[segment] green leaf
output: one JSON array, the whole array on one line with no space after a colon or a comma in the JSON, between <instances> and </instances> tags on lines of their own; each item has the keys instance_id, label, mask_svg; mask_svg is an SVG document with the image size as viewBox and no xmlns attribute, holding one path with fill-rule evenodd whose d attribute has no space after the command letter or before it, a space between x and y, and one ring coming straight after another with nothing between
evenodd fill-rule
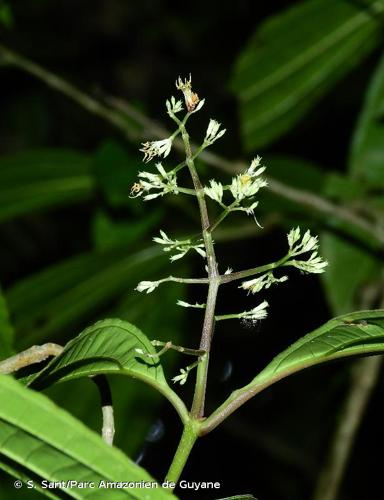
<instances>
[{"instance_id":1,"label":"green leaf","mask_svg":"<svg viewBox=\"0 0 384 500\"><path fill-rule=\"evenodd\" d=\"M252 495L244 494L246 495L237 495L229 497L227 497L219 499L220 500L258 500Z\"/></svg>"},{"instance_id":2,"label":"green leaf","mask_svg":"<svg viewBox=\"0 0 384 500\"><path fill-rule=\"evenodd\" d=\"M108 305L123 292L130 290L134 294L134 288L140 280L151 278L154 274L168 264L158 247L150 247L128 254L125 249L119 249L106 252L94 252L77 256L55 265L20 282L7 291L6 296L15 325L17 343L19 347L27 347L33 342L37 342L58 334L82 321L88 321L100 307Z\"/></svg>"},{"instance_id":3,"label":"green leaf","mask_svg":"<svg viewBox=\"0 0 384 500\"><path fill-rule=\"evenodd\" d=\"M137 156L133 157L129 155L125 149L116 142L109 140L104 143L98 150L95 155L93 163L93 170L100 187L110 205L116 207L127 205L131 208L137 206L133 200L129 197L131 187L137 178L138 161Z\"/></svg>"},{"instance_id":4,"label":"green leaf","mask_svg":"<svg viewBox=\"0 0 384 500\"><path fill-rule=\"evenodd\" d=\"M370 311L360 311L335 318L329 321L319 328L303 337L273 359L271 363L259 373L247 387L268 386L279 380L303 369L329 361L351 356L379 354L384 352L384 310L374 310Z\"/></svg>"},{"instance_id":5,"label":"green leaf","mask_svg":"<svg viewBox=\"0 0 384 500\"><path fill-rule=\"evenodd\" d=\"M327 270L321 277L326 292L326 296L334 314L344 314L356 309L361 301L362 288L367 285L376 280L380 273L381 267L381 263L369 253L333 233L325 233L321 235L321 253L329 263Z\"/></svg>"},{"instance_id":6,"label":"green leaf","mask_svg":"<svg viewBox=\"0 0 384 500\"><path fill-rule=\"evenodd\" d=\"M41 209L86 200L91 196L93 189L93 180L90 174L90 162L87 156L75 151L54 149L56 150L43 150L18 153L0 158L0 222Z\"/></svg>"},{"instance_id":7,"label":"green leaf","mask_svg":"<svg viewBox=\"0 0 384 500\"><path fill-rule=\"evenodd\" d=\"M54 481L65 481L69 480L94 482L96 487L101 481L131 481L135 482L154 481L145 470L134 463L119 450L105 444L102 439L69 414L55 405L46 397L22 386L10 377L0 376L0 398L3 403L0 407L0 455L13 461L43 480ZM127 488L117 489L108 489L108 498L157 499L173 498L171 494L165 490L156 487L152 489ZM71 497L80 499L92 497L99 498L104 490L97 488L84 490L77 488L62 489Z\"/></svg>"},{"instance_id":8,"label":"green leaf","mask_svg":"<svg viewBox=\"0 0 384 500\"><path fill-rule=\"evenodd\" d=\"M122 222L112 220L107 213L99 211L94 216L92 225L92 229L94 245L97 250L106 250L128 245L138 241L146 235L153 229L159 226L159 222L163 214L161 210L155 209L150 214Z\"/></svg>"},{"instance_id":9,"label":"green leaf","mask_svg":"<svg viewBox=\"0 0 384 500\"><path fill-rule=\"evenodd\" d=\"M62 382L79 378L92 376L100 374L120 374L136 378L152 386L166 397L175 407L181 418L185 420L187 412L183 403L167 384L159 358L150 358L137 354L136 348L155 356L156 351L149 340L140 330L130 323L117 319L106 319L98 322L85 330L78 336L67 344L61 354L57 356L41 371L28 380L28 384L39 388L48 386L59 381Z\"/></svg>"},{"instance_id":10,"label":"green leaf","mask_svg":"<svg viewBox=\"0 0 384 500\"><path fill-rule=\"evenodd\" d=\"M383 168L384 156L384 55L377 67L371 82L367 91L363 108L358 120L351 147L350 158L350 171L354 178L364 182L373 187L384 186L384 168Z\"/></svg>"},{"instance_id":11,"label":"green leaf","mask_svg":"<svg viewBox=\"0 0 384 500\"><path fill-rule=\"evenodd\" d=\"M4 297L0 287L0 360L8 357L13 354L12 346L14 333L12 325L10 321L9 316L7 305Z\"/></svg>"},{"instance_id":12,"label":"green leaf","mask_svg":"<svg viewBox=\"0 0 384 500\"><path fill-rule=\"evenodd\" d=\"M290 129L331 86L367 55L380 40L382 27L381 18L384 8L384 2L380 0L369 0L365 2L351 2L347 0L310 0L300 3L268 19L261 25L243 51L236 64L232 81L232 88L240 102L240 113L242 132L246 149L250 151L268 144Z\"/></svg>"},{"instance_id":13,"label":"green leaf","mask_svg":"<svg viewBox=\"0 0 384 500\"><path fill-rule=\"evenodd\" d=\"M337 172L329 172L326 177L323 193L327 198L331 198L339 201L348 202L360 200L365 196L365 188L361 183Z\"/></svg>"},{"instance_id":14,"label":"green leaf","mask_svg":"<svg viewBox=\"0 0 384 500\"><path fill-rule=\"evenodd\" d=\"M1 2L0 7L0 24L6 27L7 28L12 28L14 23L13 14L12 10L9 4L4 2Z\"/></svg>"}]
</instances>

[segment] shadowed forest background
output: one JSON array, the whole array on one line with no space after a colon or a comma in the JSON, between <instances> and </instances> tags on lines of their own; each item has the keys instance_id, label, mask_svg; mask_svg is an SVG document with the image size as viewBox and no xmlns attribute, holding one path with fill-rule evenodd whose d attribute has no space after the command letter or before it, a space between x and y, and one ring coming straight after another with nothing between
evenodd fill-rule
<instances>
[{"instance_id":1,"label":"shadowed forest background","mask_svg":"<svg viewBox=\"0 0 384 500\"><path fill-rule=\"evenodd\" d=\"M142 166L141 142L158 138L156 126L173 127L165 111L165 100L176 93L174 81L191 73L194 91L207 100L202 111L191 119L190 130L193 141L203 137L208 118L216 118L228 132L210 149L226 161L198 164L203 178L226 180L230 171L259 154L275 187L262 193L256 215L264 229L259 229L252 219L234 215L217 232L216 250L223 268L243 269L278 259L286 250L286 231L296 225L320 235L320 252L331 263L323 277L290 271L288 283L264 293L270 304L269 317L250 329L236 321L220 322L215 333L207 399L208 412L220 404L233 390L249 382L279 351L332 317L355 310L376 308L382 303L383 276L382 267L384 188L384 75L383 46L384 0L343 0L195 2L100 0L32 1L0 2L0 282L11 320L9 342L15 351L46 342L63 344L93 322L104 317L120 317L138 326L150 338L196 347L200 337L202 312L176 307L177 299L201 302L204 289L172 283L147 296L133 291L139 281L172 275L201 275L201 261L192 256L171 265L166 254L147 254L160 227L173 235L194 234L199 228L199 216L193 199L166 197L146 203L128 196ZM220 481L220 492L176 492L182 498L211 499L249 492L260 500L306 500L311 498L347 394L360 372L356 361L345 361L309 370L278 383L249 402L211 434L198 442L182 477L191 481ZM154 390L126 377L111 377L116 419L116 444L159 480L165 475L182 430L175 411ZM338 499L378 498L374 493L381 485L379 450L383 445L384 385L379 374L354 444ZM101 426L98 393L87 379L57 385L44 392L97 432ZM61 92L44 76L36 78L28 65L29 60L64 79L118 116L120 125ZM254 299L233 285L220 291L218 311L254 308ZM36 498L41 496L26 490L14 491L10 476L1 474L0 491L3 497ZM178 353L164 356L168 379L186 364ZM189 402L193 394L192 380L175 390Z\"/></svg>"}]
</instances>

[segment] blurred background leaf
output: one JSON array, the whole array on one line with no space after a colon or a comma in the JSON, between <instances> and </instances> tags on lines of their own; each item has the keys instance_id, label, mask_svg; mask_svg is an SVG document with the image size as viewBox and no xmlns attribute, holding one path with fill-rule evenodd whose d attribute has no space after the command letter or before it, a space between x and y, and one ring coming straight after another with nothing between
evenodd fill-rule
<instances>
[{"instance_id":1,"label":"blurred background leaf","mask_svg":"<svg viewBox=\"0 0 384 500\"><path fill-rule=\"evenodd\" d=\"M5 359L13 354L13 349L12 349L14 334L13 327L10 321L8 309L4 296L0 287L0 359Z\"/></svg>"},{"instance_id":2,"label":"blurred background leaf","mask_svg":"<svg viewBox=\"0 0 384 500\"><path fill-rule=\"evenodd\" d=\"M325 92L349 71L379 43L381 39L384 5L382 0L370 0L366 2L351 2L347 0L310 0L301 2L270 18L258 28L237 60L232 80L232 88L240 103L240 118L242 134L246 150L251 151L266 146L292 127Z\"/></svg>"},{"instance_id":3,"label":"blurred background leaf","mask_svg":"<svg viewBox=\"0 0 384 500\"><path fill-rule=\"evenodd\" d=\"M57 149L53 150L27 151L0 157L0 223L10 218L39 210L71 203L88 200L92 194L94 183L90 170L90 158L85 154L73 151Z\"/></svg>"},{"instance_id":4,"label":"blurred background leaf","mask_svg":"<svg viewBox=\"0 0 384 500\"><path fill-rule=\"evenodd\" d=\"M383 141L384 133L384 57L382 57L376 69L366 94L363 108L358 120L351 145L350 162L350 171L352 176L359 181L366 184L370 187L375 190L384 188L384 145Z\"/></svg>"}]
</instances>

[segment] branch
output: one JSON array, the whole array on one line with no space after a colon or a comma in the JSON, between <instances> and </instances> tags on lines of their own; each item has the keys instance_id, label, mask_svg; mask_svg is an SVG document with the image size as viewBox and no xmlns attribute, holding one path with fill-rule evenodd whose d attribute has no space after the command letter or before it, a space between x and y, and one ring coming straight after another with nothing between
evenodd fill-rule
<instances>
[{"instance_id":1,"label":"branch","mask_svg":"<svg viewBox=\"0 0 384 500\"><path fill-rule=\"evenodd\" d=\"M31 347L26 350L19 353L0 362L0 374L9 374L26 367L32 364L39 363L51 356L57 356L63 351L63 347L57 344L51 343L47 343L40 346L36 345Z\"/></svg>"},{"instance_id":2,"label":"branch","mask_svg":"<svg viewBox=\"0 0 384 500\"><path fill-rule=\"evenodd\" d=\"M91 377L97 386L99 391L101 403L102 411L103 422L102 429L102 438L108 445L112 446L115 432L114 419L114 415L112 403L112 397L110 388L107 377L104 375L96 375L98 376Z\"/></svg>"},{"instance_id":3,"label":"branch","mask_svg":"<svg viewBox=\"0 0 384 500\"><path fill-rule=\"evenodd\" d=\"M161 138L170 135L168 131L129 104L124 100L112 97L106 97L107 104L101 103L58 76L26 58L0 44L0 54L4 62L14 66L32 75L76 102L90 113L97 115L123 132L125 136L131 140L136 140L151 133L154 137ZM268 190L282 197L309 208L320 214L331 216L336 219L360 229L375 239L380 245L384 244L384 232L378 224L372 222L349 208L338 205L313 193L291 187L275 179L268 177ZM245 163L226 159L209 151L202 151L200 158L208 164L218 169L232 174L247 168ZM178 150L183 151L183 144L181 140L176 139L173 144ZM137 124L142 128L141 133L137 129Z\"/></svg>"},{"instance_id":4,"label":"branch","mask_svg":"<svg viewBox=\"0 0 384 500\"><path fill-rule=\"evenodd\" d=\"M329 452L317 483L314 495L312 500L337 500L340 487L352 448L365 411L373 390L378 379L382 362L382 356L375 356L371 358L365 358L356 362L353 371L353 377L350 389L346 399L340 422L336 429Z\"/></svg>"}]
</instances>

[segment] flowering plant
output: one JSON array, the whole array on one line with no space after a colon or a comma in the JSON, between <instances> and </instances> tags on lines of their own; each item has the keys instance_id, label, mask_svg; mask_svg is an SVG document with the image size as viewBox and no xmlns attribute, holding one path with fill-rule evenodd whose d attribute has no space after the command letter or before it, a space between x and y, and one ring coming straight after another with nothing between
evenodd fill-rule
<instances>
[{"instance_id":1,"label":"flowering plant","mask_svg":"<svg viewBox=\"0 0 384 500\"><path fill-rule=\"evenodd\" d=\"M152 239L169 257L172 263L192 253L203 259L201 277L167 276L157 280L142 280L135 286L138 293L154 294L160 285L169 282L207 286L207 291L201 302L189 303L183 300L177 300L177 306L205 310L199 345L189 346L174 345L173 340L150 340L135 325L119 319L104 319L87 328L63 347L52 343L32 347L0 362L0 374L9 374L53 357L42 369L23 370L17 377L26 385L35 389L41 389L58 382L87 377L95 381L101 396L103 425L101 433L104 443L69 414L47 402L43 396L22 386L8 377L0 377L0 391L5 405L0 407L1 417L6 424L6 433L11 428L24 439L10 439L7 433L1 445L12 459L22 465L22 478L29 463L33 475L62 480L70 469L81 481L85 476L95 481L101 476L121 484L130 497L127 476L137 479L133 484L151 484L152 493L139 493L134 498L175 498L167 489L174 489L178 482L195 442L213 430L247 401L276 382L300 370L328 361L350 356L384 353L384 310L359 311L335 318L300 339L278 355L246 385L232 392L226 400L210 414L206 414L205 405L212 341L216 323L225 320L238 320L252 325L265 319L269 312L269 304L263 297L255 301L252 308L243 311L217 314L216 305L218 294L227 283L238 282L238 287L252 297L273 286L288 281L287 268L295 268L304 274L322 274L328 263L320 256L318 237L297 226L287 233L287 252L277 261L242 270L224 269L217 260L215 248L215 231L232 212L245 212L261 228L257 215L259 191L268 185L263 164L259 155L225 184L214 179L202 183L195 161L204 150L212 146L226 131L217 120L210 119L200 146L192 146L187 129L188 120L203 108L204 102L192 88L191 77L184 80L177 78L176 87L184 95L184 102L172 96L166 103L167 113L177 127L167 139L143 142L141 150L146 164L156 158L155 171L140 171L130 195L148 202L164 196L188 195L196 199L201 223L201 232L195 237L174 238L162 230ZM142 469L112 446L115 426L111 392L106 375L122 374L141 380L159 391L175 408L183 425L183 432L162 488ZM163 371L160 358L171 349L194 359L170 379L174 383L169 385ZM189 408L174 389L191 381L195 372L193 401ZM174 167L165 166L176 140L181 140L186 157ZM187 169L191 180L191 186L182 186L178 173ZM61 469L45 459L54 451ZM210 203L220 210L215 220L210 213ZM64 421L70 437L61 432ZM63 480L58 487L64 489L67 483ZM24 422L19 415L28 415ZM185 105L186 113L179 119ZM11 471L6 463L5 470Z\"/></svg>"}]
</instances>

